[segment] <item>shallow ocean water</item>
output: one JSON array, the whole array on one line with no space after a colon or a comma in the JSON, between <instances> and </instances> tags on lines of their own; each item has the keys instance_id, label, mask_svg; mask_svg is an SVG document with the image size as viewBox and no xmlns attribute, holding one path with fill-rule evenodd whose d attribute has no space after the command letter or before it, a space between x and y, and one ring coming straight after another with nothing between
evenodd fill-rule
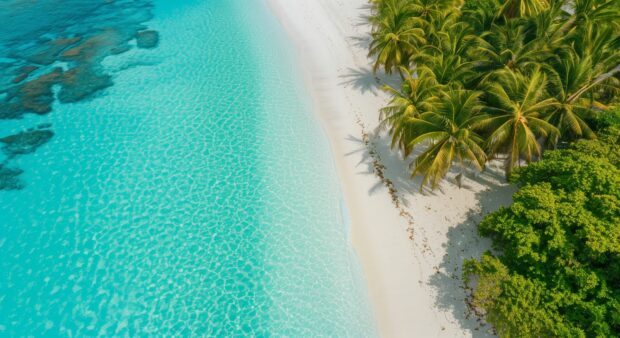
<instances>
[{"instance_id":1,"label":"shallow ocean water","mask_svg":"<svg viewBox=\"0 0 620 338\"><path fill-rule=\"evenodd\" d=\"M0 336L134 336L138 335L263 336L342 336L359 337L376 335L363 276L348 239L342 199L328 143L311 111L311 102L304 90L293 49L263 1L231 0L155 1L154 5L142 0L138 10L128 0L113 8L90 6L95 2L74 0L62 11L41 10L57 1L26 2L11 0L0 5L0 23L7 12L12 18L42 16L33 27L18 25L10 32L0 24L0 63L13 70L15 40L36 47L39 35L72 30L74 35L87 33L94 23L127 26L127 21L113 21L126 12L132 13L133 25L159 32L160 42L155 49L137 49L132 39L127 49L87 63L92 69L109 75L113 83L72 104L53 101L50 113L0 120L0 138L38 126L55 134L50 140L27 153L13 154L4 149L0 161L3 167L24 171L18 177L21 189L0 191ZM55 62L34 72L35 77L56 66L69 69L72 63ZM38 11L17 6L44 6ZM72 19L71 28L57 24ZM58 84L52 88L56 96L61 89Z\"/></svg>"}]
</instances>

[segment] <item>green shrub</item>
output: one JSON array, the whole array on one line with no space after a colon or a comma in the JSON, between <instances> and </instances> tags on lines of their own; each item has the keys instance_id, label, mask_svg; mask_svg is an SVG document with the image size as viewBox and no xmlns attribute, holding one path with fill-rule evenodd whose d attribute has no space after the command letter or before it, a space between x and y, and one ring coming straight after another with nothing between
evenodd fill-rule
<instances>
[{"instance_id":1,"label":"green shrub","mask_svg":"<svg viewBox=\"0 0 620 338\"><path fill-rule=\"evenodd\" d=\"M573 143L569 149L546 152L543 160L516 170L511 179L522 186L513 197L513 204L487 216L479 225L481 235L492 238L494 249L502 253L497 256L487 253L479 260L466 261L464 273L467 283L473 287L471 303L474 310L485 317L501 337L620 337L620 171L618 167L618 127L612 123L604 126L598 140L583 140Z\"/></svg>"}]
</instances>

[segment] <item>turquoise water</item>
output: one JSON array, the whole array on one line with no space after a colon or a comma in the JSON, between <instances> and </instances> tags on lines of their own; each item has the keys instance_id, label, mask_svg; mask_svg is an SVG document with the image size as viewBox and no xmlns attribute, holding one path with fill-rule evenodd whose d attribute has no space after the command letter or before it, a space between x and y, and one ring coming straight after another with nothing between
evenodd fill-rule
<instances>
[{"instance_id":1,"label":"turquoise water","mask_svg":"<svg viewBox=\"0 0 620 338\"><path fill-rule=\"evenodd\" d=\"M49 113L24 113L17 108L0 120L0 138L36 128L54 136L20 152L4 145L0 166L14 173L5 177L6 189L0 192L0 336L294 336L376 336L361 270L348 240L339 185L325 136L312 114L290 42L263 2L243 0L117 1L113 7L98 7L85 0L57 12L19 7L48 5L56 1L27 2L12 0L0 6L0 23L7 12L14 17L46 16L17 29L0 25L0 67L13 71L21 61L12 50L39 48L40 35L71 31L70 37L87 36L96 22L100 27L119 26L100 53L87 59L71 59L68 47L24 80L47 74L54 67L87 69L76 78L103 84L77 100L51 100ZM139 48L125 38L144 28L159 32L157 48ZM51 87L56 98L73 83L65 75ZM13 105L12 90L0 92L0 98ZM49 26L70 18L73 26ZM21 101L31 100L21 89Z\"/></svg>"}]
</instances>

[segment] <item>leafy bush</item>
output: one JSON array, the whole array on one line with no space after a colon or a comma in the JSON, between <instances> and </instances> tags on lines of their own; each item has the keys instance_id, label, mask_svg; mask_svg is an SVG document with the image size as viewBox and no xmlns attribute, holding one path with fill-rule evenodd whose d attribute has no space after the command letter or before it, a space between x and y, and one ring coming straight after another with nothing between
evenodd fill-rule
<instances>
[{"instance_id":1,"label":"leafy bush","mask_svg":"<svg viewBox=\"0 0 620 338\"><path fill-rule=\"evenodd\" d=\"M479 225L481 235L493 238L494 247L502 254L497 257L488 252L479 260L468 260L465 265L466 282L473 286L471 304L478 314L484 315L502 337L607 337L620 336L620 170L618 166L618 125L610 125L600 132L599 140L582 140L571 145L571 149L548 151L543 160L517 170L511 178L522 186L513 197L513 204L487 216Z\"/></svg>"}]
</instances>

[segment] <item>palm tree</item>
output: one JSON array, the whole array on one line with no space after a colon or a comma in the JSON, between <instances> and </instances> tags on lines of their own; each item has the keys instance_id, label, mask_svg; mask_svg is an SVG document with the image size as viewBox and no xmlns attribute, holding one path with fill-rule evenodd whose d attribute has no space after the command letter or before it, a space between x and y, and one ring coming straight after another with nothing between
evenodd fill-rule
<instances>
[{"instance_id":1,"label":"palm tree","mask_svg":"<svg viewBox=\"0 0 620 338\"><path fill-rule=\"evenodd\" d=\"M440 53L435 56L425 58L423 67L422 65L415 69L425 69L430 73L434 74L437 82L442 85L457 88L462 88L464 84L466 84L473 80L476 75L473 68L474 64L465 58L458 55L448 55Z\"/></svg>"},{"instance_id":2,"label":"palm tree","mask_svg":"<svg viewBox=\"0 0 620 338\"><path fill-rule=\"evenodd\" d=\"M570 23L563 19L567 15L562 6L564 1L553 1L550 8L535 15L521 20L511 22L515 22L524 28L521 32L526 42L534 41L546 47L549 51L553 51L566 45L566 37L574 31L575 27Z\"/></svg>"},{"instance_id":3,"label":"palm tree","mask_svg":"<svg viewBox=\"0 0 620 338\"><path fill-rule=\"evenodd\" d=\"M555 64L550 77L552 80L551 93L558 102L558 106L547 115L546 119L560 130L564 136L572 134L579 137L584 136L592 139L595 135L583 118L590 112L588 100L580 97L582 95L573 96L574 93L579 92L581 88L588 85L591 81L589 59L579 59L578 57L572 56L573 57L564 58Z\"/></svg>"},{"instance_id":4,"label":"palm tree","mask_svg":"<svg viewBox=\"0 0 620 338\"><path fill-rule=\"evenodd\" d=\"M592 25L585 25L579 27L573 31L567 38L573 47L572 50L582 57L589 55L592 59L593 65L602 67L608 69L612 69L620 63L620 31L608 26L604 26L600 27Z\"/></svg>"},{"instance_id":5,"label":"palm tree","mask_svg":"<svg viewBox=\"0 0 620 338\"><path fill-rule=\"evenodd\" d=\"M392 139L392 148L398 147L403 153L405 158L410 154L412 149L408 144L410 137L410 131L408 123L412 118L418 118L421 114L431 111L438 100L441 86L436 81L433 74L425 70L418 70L417 77L412 76L409 70L403 67L402 71L405 75L405 79L400 90L387 85L383 89L390 94L392 98L387 106L381 109L381 126L389 129Z\"/></svg>"},{"instance_id":6,"label":"palm tree","mask_svg":"<svg viewBox=\"0 0 620 338\"><path fill-rule=\"evenodd\" d=\"M501 9L501 14L508 18L514 18L532 16L538 14L551 6L548 0L509 0L504 3Z\"/></svg>"},{"instance_id":7,"label":"palm tree","mask_svg":"<svg viewBox=\"0 0 620 338\"><path fill-rule=\"evenodd\" d=\"M482 93L466 90L450 90L442 95L440 103L436 105L436 110L423 113L418 117L410 119L408 126L411 138L408 142L408 146L412 148L421 144L427 145L426 149L412 162L412 176L423 174L422 187L428 184L435 189L442 178L443 179L451 167L456 163L463 169L469 165L479 170L483 170L487 157L484 150L481 146L483 139L474 131L474 127L485 117L480 114L482 107L479 98ZM457 177L457 182L461 181L462 171Z\"/></svg>"},{"instance_id":8,"label":"palm tree","mask_svg":"<svg viewBox=\"0 0 620 338\"><path fill-rule=\"evenodd\" d=\"M478 35L490 30L493 24L496 23L498 11L501 5L498 0L491 0L493 1L467 2L465 3L462 9L462 20L472 27L474 31Z\"/></svg>"},{"instance_id":9,"label":"palm tree","mask_svg":"<svg viewBox=\"0 0 620 338\"><path fill-rule=\"evenodd\" d=\"M472 31L466 23L458 22L443 26L442 30L429 33L429 40L434 43L426 45L415 57L416 69L426 68L433 73L439 84L445 85L452 84L461 87L460 84L466 84L475 77L474 68L474 64L469 57L468 52L478 46L479 42L479 38L472 34Z\"/></svg>"},{"instance_id":10,"label":"palm tree","mask_svg":"<svg viewBox=\"0 0 620 338\"><path fill-rule=\"evenodd\" d=\"M372 70L376 71L382 66L387 74L391 74L394 69L400 71L401 66L408 67L411 56L415 53L419 45L425 43L424 34L424 30L416 26L417 20L412 14L408 1L402 0L386 0L381 2L381 6L378 6L370 20L373 26L373 30L371 34L372 40L370 45L369 56L376 56L376 60ZM401 77L405 76L401 73Z\"/></svg>"},{"instance_id":11,"label":"palm tree","mask_svg":"<svg viewBox=\"0 0 620 338\"><path fill-rule=\"evenodd\" d=\"M590 85L579 92L579 95L586 93L593 99L600 99L601 101L609 103L615 97L620 96L620 29L599 24L597 25L586 25L583 27L579 27L571 37L575 52L582 58L590 58L592 66L591 71L593 81Z\"/></svg>"},{"instance_id":12,"label":"palm tree","mask_svg":"<svg viewBox=\"0 0 620 338\"><path fill-rule=\"evenodd\" d=\"M541 141L545 141L555 145L559 136L559 130L548 122L543 119L545 112L558 107L556 100L547 96L547 80L545 74L537 67L529 75L509 70L502 71L497 82L491 84L488 88L487 102L490 106L486 108L490 116L478 126L488 132L487 145L488 152L492 157L502 152L508 155L505 164L506 175L509 177L513 168L523 160L529 163L534 159L542 155Z\"/></svg>"},{"instance_id":13,"label":"palm tree","mask_svg":"<svg viewBox=\"0 0 620 338\"><path fill-rule=\"evenodd\" d=\"M550 113L547 119L563 132L565 136L594 138L594 134L585 121L585 117L592 114L596 109L605 109L605 91L618 91L620 87L617 78L613 76L620 72L620 40L610 27L599 27L595 29L593 25L580 27L569 36L571 45L557 52L561 56L545 68L549 74L552 85L549 89L558 102L558 107Z\"/></svg>"},{"instance_id":14,"label":"palm tree","mask_svg":"<svg viewBox=\"0 0 620 338\"><path fill-rule=\"evenodd\" d=\"M565 54L558 62L553 63L549 70L551 82L553 84L550 88L551 93L558 103L557 107L551 111L546 120L553 124L562 132L564 136L571 136L591 138L595 137L593 132L585 121L585 117L592 114L592 107L604 107L603 103L597 101L593 95L587 96L588 92L595 88L600 78L605 75L598 72L606 72L595 67L590 56L581 57L574 51Z\"/></svg>"},{"instance_id":15,"label":"palm tree","mask_svg":"<svg viewBox=\"0 0 620 338\"><path fill-rule=\"evenodd\" d=\"M422 23L424 24L422 27L425 32L426 42L425 47L432 46L439 46L438 35L439 32L445 32L450 31L453 26L459 22L459 12L454 8L443 10L437 10L423 19Z\"/></svg>"},{"instance_id":16,"label":"palm tree","mask_svg":"<svg viewBox=\"0 0 620 338\"><path fill-rule=\"evenodd\" d=\"M620 2L611 0L573 0L573 5L572 7L574 12L569 22L573 23L576 26L589 26L593 24L607 24L611 26L616 30L620 29Z\"/></svg>"},{"instance_id":17,"label":"palm tree","mask_svg":"<svg viewBox=\"0 0 620 338\"><path fill-rule=\"evenodd\" d=\"M482 168L487 158L507 154L505 168L508 177L514 167L541 157L545 146L555 146L562 132L565 137L595 137L587 122L587 116L618 102L620 91L620 1L608 0L503 0L489 0L464 3L460 0L369 0L373 4L371 56L375 57L374 69L384 68L387 73L398 71L404 81L400 87L384 87L391 96L390 104L381 110L381 125L390 131L393 148L398 148L406 158L418 146L424 146L422 153L412 162L412 175L423 174L423 184L435 187L455 163Z\"/></svg>"},{"instance_id":18,"label":"palm tree","mask_svg":"<svg viewBox=\"0 0 620 338\"><path fill-rule=\"evenodd\" d=\"M440 17L446 13L458 8L462 5L463 0L409 0L413 14L413 15L422 19L428 22L433 21Z\"/></svg>"},{"instance_id":19,"label":"palm tree","mask_svg":"<svg viewBox=\"0 0 620 338\"><path fill-rule=\"evenodd\" d=\"M525 34L526 27L515 21L510 21L503 25L493 25L492 29L481 40L478 48L472 49L472 59L477 60L476 65L476 70L480 75L480 81L483 82L494 78L497 72L503 72L507 69L513 71L518 70L525 71L554 57L547 45L536 39L528 41Z\"/></svg>"}]
</instances>

